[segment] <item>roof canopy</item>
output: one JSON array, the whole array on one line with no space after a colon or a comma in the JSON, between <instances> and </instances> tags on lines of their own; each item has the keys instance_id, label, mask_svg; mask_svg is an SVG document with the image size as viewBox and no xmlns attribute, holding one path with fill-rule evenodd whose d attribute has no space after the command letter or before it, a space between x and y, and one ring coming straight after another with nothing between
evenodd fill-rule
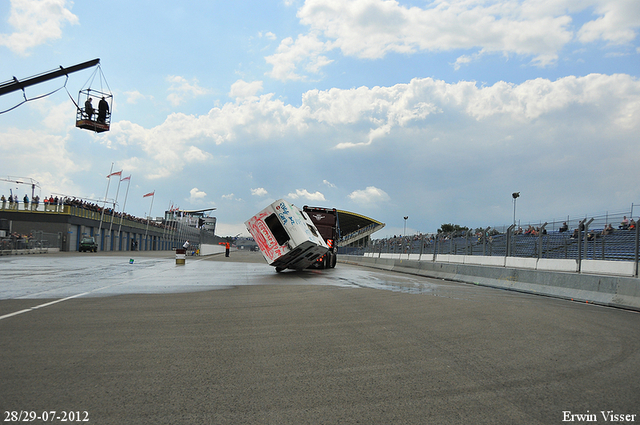
<instances>
[{"instance_id":1,"label":"roof canopy","mask_svg":"<svg viewBox=\"0 0 640 425\"><path fill-rule=\"evenodd\" d=\"M337 210L338 213L339 233L341 237L338 245L343 246L365 237L383 228L385 224L373 219L360 214L355 213L342 210Z\"/></svg>"}]
</instances>

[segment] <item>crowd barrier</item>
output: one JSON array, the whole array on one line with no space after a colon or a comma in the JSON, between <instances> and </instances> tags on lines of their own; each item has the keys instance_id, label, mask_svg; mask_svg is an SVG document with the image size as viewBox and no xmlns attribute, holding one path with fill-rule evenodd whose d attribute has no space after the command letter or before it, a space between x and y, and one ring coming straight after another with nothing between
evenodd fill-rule
<instances>
[{"instance_id":1,"label":"crowd barrier","mask_svg":"<svg viewBox=\"0 0 640 425\"><path fill-rule=\"evenodd\" d=\"M630 309L640 311L640 279L634 277L636 265L632 262L617 262L593 260L583 260L581 272L577 272L576 260L537 259L513 257L488 257L453 255L437 257L436 261L421 260L408 254L370 254L365 256L347 255L339 255L339 262L423 276L522 292L555 297L577 301Z\"/></svg>"}]
</instances>

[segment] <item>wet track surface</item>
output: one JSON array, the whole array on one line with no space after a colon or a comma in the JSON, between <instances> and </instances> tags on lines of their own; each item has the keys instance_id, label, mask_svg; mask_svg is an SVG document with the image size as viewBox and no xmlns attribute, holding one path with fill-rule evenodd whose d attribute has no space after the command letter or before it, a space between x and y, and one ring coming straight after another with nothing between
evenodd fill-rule
<instances>
[{"instance_id":1,"label":"wet track surface","mask_svg":"<svg viewBox=\"0 0 640 425\"><path fill-rule=\"evenodd\" d=\"M67 254L0 257L0 413L15 411L86 411L91 424L299 423L562 424L567 415L597 414L597 423L605 423L602 411L635 416L640 423L640 313L342 264L333 269L276 272L255 253L232 252L231 257L187 258L187 265L176 265L173 254Z\"/></svg>"},{"instance_id":2,"label":"wet track surface","mask_svg":"<svg viewBox=\"0 0 640 425\"><path fill-rule=\"evenodd\" d=\"M177 265L171 256L102 255L98 254L45 256L40 255L0 257L2 276L0 283L0 299L45 299L75 297L94 297L130 294L158 294L205 291L248 285L319 285L386 290L415 294L426 294L464 299L487 296L487 288L476 288L466 284L401 274L341 264L337 269L275 272L274 268L264 263L256 253L235 253L234 256L246 256L246 261L226 261L221 257L188 257L186 265ZM492 296L536 298L521 294L490 290Z\"/></svg>"}]
</instances>

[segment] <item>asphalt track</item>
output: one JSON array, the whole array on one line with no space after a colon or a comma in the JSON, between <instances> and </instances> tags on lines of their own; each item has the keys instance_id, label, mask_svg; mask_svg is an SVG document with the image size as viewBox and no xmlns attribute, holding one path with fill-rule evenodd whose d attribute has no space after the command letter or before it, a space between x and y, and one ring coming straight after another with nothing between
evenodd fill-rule
<instances>
[{"instance_id":1,"label":"asphalt track","mask_svg":"<svg viewBox=\"0 0 640 425\"><path fill-rule=\"evenodd\" d=\"M93 424L322 424L345 423L378 424L557 424L591 419L608 424L601 411L627 415L622 423L640 422L640 319L639 313L340 264L333 270L276 273L255 253L232 252L230 259L220 255L203 259L187 258L186 266L177 266L171 253L69 254L0 257L0 407L4 424L12 421L11 412L56 412L57 418L46 423L61 423L69 411Z\"/></svg>"}]
</instances>

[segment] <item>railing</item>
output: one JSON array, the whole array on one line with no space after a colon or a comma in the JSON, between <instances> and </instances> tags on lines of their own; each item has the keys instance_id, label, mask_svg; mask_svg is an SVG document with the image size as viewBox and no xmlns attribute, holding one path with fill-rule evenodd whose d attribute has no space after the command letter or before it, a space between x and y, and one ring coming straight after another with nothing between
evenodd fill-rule
<instances>
[{"instance_id":1,"label":"railing","mask_svg":"<svg viewBox=\"0 0 640 425\"><path fill-rule=\"evenodd\" d=\"M41 231L32 231L30 235L25 235L13 234L0 239L0 255L11 253L18 251L28 252L29 251L40 251L52 248L61 249L62 247L62 235L59 233L48 233Z\"/></svg>"},{"instance_id":2,"label":"railing","mask_svg":"<svg viewBox=\"0 0 640 425\"><path fill-rule=\"evenodd\" d=\"M0 204L0 210L22 213L40 213L69 215L99 221L102 219L103 224L110 225L113 220L113 226L118 226L122 221L122 225L138 229L145 229L147 225L146 219L130 219L125 216L121 218L119 212L114 215L106 212L103 216L101 212L96 210L74 205L56 203L31 202L26 204L22 202L15 203L7 201ZM152 221L148 228L159 228Z\"/></svg>"},{"instance_id":3,"label":"railing","mask_svg":"<svg viewBox=\"0 0 640 425\"><path fill-rule=\"evenodd\" d=\"M472 255L563 259L621 261L639 261L640 242L640 227L626 214L607 215L605 216L568 220L551 223L541 223L536 226L527 226L527 231L513 225L497 229L490 227L473 231L405 236L370 241L368 245L352 254L420 254L421 259L434 259L438 255ZM562 229L564 223L568 225L567 231ZM623 224L623 220L628 219L628 223Z\"/></svg>"}]
</instances>

